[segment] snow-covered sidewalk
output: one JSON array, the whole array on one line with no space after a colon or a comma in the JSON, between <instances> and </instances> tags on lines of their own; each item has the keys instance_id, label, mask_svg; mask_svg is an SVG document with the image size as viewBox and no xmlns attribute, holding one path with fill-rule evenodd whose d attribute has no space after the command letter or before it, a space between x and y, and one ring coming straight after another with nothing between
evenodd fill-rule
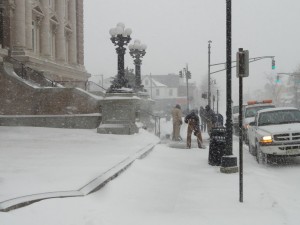
<instances>
[{"instance_id":1,"label":"snow-covered sidewalk","mask_svg":"<svg viewBox=\"0 0 300 225\"><path fill-rule=\"evenodd\" d=\"M27 127L0 127L0 202L15 198L42 193L53 192L71 191L80 189L100 175L103 174L130 156L134 155L138 151L159 141L159 139L141 128L140 133L133 135L112 135L98 134L95 129L88 130L74 129L41 128Z\"/></svg>"},{"instance_id":2,"label":"snow-covered sidewalk","mask_svg":"<svg viewBox=\"0 0 300 225\"><path fill-rule=\"evenodd\" d=\"M20 209L7 212L0 212L0 225L18 225L23 224L42 225L115 225L162 224L166 225L195 224L274 225L295 225L299 224L300 197L297 193L300 187L299 175L300 167L300 157L292 160L287 164L281 165L259 165L244 144L244 202L239 204L239 174L221 174L219 166L208 166L208 155L209 149L207 132L203 134L207 145L207 149L197 149L195 137L192 137L193 145L192 149L185 149L185 142L171 144L164 140L154 148L148 156L142 160L136 160L128 170L116 179L106 185L99 191L81 198L59 198L42 201ZM77 190L121 161L151 143L156 143L160 139L141 129L139 134L127 136L97 134L95 130L73 130L46 128L16 127L0 127L0 196L2 200L19 196L44 192ZM171 123L162 123L161 137L170 133ZM238 157L238 137L233 137L233 154ZM184 123L180 134L184 138L186 134L186 127Z\"/></svg>"}]
</instances>

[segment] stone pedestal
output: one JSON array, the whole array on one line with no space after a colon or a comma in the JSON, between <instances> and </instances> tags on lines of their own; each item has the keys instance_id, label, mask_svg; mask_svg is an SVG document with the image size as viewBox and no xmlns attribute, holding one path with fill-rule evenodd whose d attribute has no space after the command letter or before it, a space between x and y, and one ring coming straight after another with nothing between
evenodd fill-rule
<instances>
[{"instance_id":1,"label":"stone pedestal","mask_svg":"<svg viewBox=\"0 0 300 225\"><path fill-rule=\"evenodd\" d=\"M106 134L115 134L128 135L138 133L138 128L136 124L136 112L138 104L139 104L140 98L133 93L106 93L103 101L102 116L102 121L100 125L97 129L97 133Z\"/></svg>"},{"instance_id":2,"label":"stone pedestal","mask_svg":"<svg viewBox=\"0 0 300 225\"><path fill-rule=\"evenodd\" d=\"M138 92L137 95L141 100L138 106L138 118L139 122L143 123L144 126L148 128L152 126L153 126L153 122L150 121L154 119L153 112L153 105L156 103L148 96L150 95L146 92Z\"/></svg>"}]
</instances>

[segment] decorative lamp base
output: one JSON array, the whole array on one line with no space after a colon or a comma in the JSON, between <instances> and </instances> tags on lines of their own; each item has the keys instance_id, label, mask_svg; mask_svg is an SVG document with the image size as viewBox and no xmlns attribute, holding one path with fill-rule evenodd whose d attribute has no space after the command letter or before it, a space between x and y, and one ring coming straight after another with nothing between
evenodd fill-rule
<instances>
[{"instance_id":1,"label":"decorative lamp base","mask_svg":"<svg viewBox=\"0 0 300 225\"><path fill-rule=\"evenodd\" d=\"M103 103L102 114L102 121L100 125L97 129L97 133L106 134L117 134L130 135L138 132L138 128L136 124L136 112L138 104L140 100L135 94L131 93L106 93Z\"/></svg>"}]
</instances>

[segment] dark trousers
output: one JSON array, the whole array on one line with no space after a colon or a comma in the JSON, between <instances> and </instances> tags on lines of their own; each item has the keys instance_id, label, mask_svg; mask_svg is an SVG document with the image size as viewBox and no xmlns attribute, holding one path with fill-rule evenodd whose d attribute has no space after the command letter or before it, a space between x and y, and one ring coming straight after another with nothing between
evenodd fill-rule
<instances>
[{"instance_id":1,"label":"dark trousers","mask_svg":"<svg viewBox=\"0 0 300 225\"><path fill-rule=\"evenodd\" d=\"M188 123L187 136L187 147L190 148L191 148L191 136L194 131L194 134L197 138L197 143L199 148L200 148L204 147L202 145L202 137L201 132L199 128L199 125L197 124L192 120L191 119Z\"/></svg>"}]
</instances>

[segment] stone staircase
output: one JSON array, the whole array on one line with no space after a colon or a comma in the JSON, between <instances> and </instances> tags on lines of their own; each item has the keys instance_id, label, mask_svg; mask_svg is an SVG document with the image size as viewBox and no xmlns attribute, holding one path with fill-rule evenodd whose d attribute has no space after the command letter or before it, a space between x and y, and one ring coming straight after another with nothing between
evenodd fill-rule
<instances>
[{"instance_id":1,"label":"stone staircase","mask_svg":"<svg viewBox=\"0 0 300 225\"><path fill-rule=\"evenodd\" d=\"M100 124L102 116L101 113L102 97L93 95L79 88L67 88L46 78L41 72L34 70L19 63L12 64L10 60L4 60L0 62L0 125L11 126L33 126L48 127L71 128L96 128Z\"/></svg>"}]
</instances>

